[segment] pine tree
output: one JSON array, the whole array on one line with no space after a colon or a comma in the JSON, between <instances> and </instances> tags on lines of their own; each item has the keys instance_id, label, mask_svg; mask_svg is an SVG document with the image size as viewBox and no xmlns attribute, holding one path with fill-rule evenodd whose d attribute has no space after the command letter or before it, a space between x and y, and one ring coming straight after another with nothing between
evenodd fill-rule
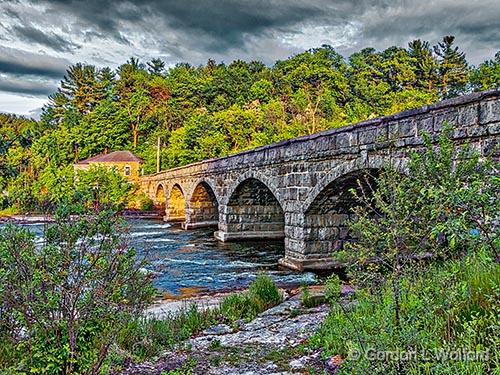
<instances>
[{"instance_id":1,"label":"pine tree","mask_svg":"<svg viewBox=\"0 0 500 375\"><path fill-rule=\"evenodd\" d=\"M165 70L165 62L158 58L154 58L149 62L147 64L148 68L148 72L153 75L161 75Z\"/></svg>"},{"instance_id":2,"label":"pine tree","mask_svg":"<svg viewBox=\"0 0 500 375\"><path fill-rule=\"evenodd\" d=\"M432 53L429 42L417 39L409 43L409 47L408 51L411 57L415 58L415 64L416 68L415 72L417 81L417 87L423 88L429 90L433 90L436 88L438 81L437 70L438 64L436 59Z\"/></svg>"},{"instance_id":3,"label":"pine tree","mask_svg":"<svg viewBox=\"0 0 500 375\"><path fill-rule=\"evenodd\" d=\"M459 51L458 47L454 46L454 36L443 36L443 41L434 46L434 52L438 57L439 67L438 65L439 85L442 98L447 98L459 95L465 93L469 75L469 69L464 52Z\"/></svg>"}]
</instances>

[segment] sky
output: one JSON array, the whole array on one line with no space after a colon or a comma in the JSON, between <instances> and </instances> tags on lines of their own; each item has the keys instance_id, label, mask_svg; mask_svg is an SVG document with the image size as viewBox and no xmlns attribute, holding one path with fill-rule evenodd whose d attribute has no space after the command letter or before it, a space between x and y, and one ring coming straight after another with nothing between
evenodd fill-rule
<instances>
[{"instance_id":1,"label":"sky","mask_svg":"<svg viewBox=\"0 0 500 375\"><path fill-rule=\"evenodd\" d=\"M159 56L169 67L179 62L186 62L196 65L204 63L210 58L228 63L236 59L260 60L269 65L310 48L328 44L346 57L365 46L382 50L393 45L406 46L409 41L419 38L435 44L445 35L455 35L457 44L466 52L468 61L476 65L487 59L491 59L500 48L500 0L385 0L381 1L347 0L143 0L136 1L100 0L54 0L50 1L0 0L0 111L37 117L49 94L55 91L68 65L79 62L115 68L133 56L145 62Z\"/></svg>"}]
</instances>

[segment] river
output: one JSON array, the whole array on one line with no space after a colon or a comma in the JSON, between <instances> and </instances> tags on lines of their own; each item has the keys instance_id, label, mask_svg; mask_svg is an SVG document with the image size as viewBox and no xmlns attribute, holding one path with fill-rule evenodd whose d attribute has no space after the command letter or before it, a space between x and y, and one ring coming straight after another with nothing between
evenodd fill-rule
<instances>
[{"instance_id":1,"label":"river","mask_svg":"<svg viewBox=\"0 0 500 375\"><path fill-rule=\"evenodd\" d=\"M213 234L214 229L200 229L185 231L178 226L169 224L160 220L148 219L128 219L129 226L128 235L130 245L137 249L139 256L147 255L149 262L148 268L155 272L154 285L167 297L186 296L200 293L242 288L248 285L256 276L260 272L267 272L279 286L292 286L313 283L317 277L312 273L302 273L284 269L278 266L278 259L284 256L284 246L283 241L250 241L231 243L222 243L214 239ZM43 233L44 224L26 224L40 239Z\"/></svg>"}]
</instances>

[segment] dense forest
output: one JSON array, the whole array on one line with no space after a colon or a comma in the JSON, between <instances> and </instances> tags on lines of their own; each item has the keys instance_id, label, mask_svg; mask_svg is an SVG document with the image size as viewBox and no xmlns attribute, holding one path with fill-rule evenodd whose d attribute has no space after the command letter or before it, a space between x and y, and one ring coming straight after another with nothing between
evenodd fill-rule
<instances>
[{"instance_id":1,"label":"dense forest","mask_svg":"<svg viewBox=\"0 0 500 375\"><path fill-rule=\"evenodd\" d=\"M494 57L476 67L469 64L464 53L455 45L453 36L447 36L434 47L427 41L413 40L407 48L392 47L380 52L370 48L365 48L346 59L328 45L309 50L269 66L257 61L234 61L229 64L208 60L205 65L197 66L181 63L169 68L160 58L144 63L132 58L114 70L79 63L69 67L57 92L51 95L39 121L0 113L0 164L0 187L4 194L3 207L32 208L47 200L57 202L73 187L73 163L96 154L121 149L131 150L145 159L145 173L156 172L156 140L161 140L161 169L175 167L207 158L222 156L242 150L419 106L441 99L500 86L500 50Z\"/></svg>"}]
</instances>

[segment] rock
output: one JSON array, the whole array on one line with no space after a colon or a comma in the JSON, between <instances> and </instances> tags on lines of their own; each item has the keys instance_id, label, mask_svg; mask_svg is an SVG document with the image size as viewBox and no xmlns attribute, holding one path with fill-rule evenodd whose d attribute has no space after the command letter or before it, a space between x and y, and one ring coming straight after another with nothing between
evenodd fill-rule
<instances>
[{"instance_id":1,"label":"rock","mask_svg":"<svg viewBox=\"0 0 500 375\"><path fill-rule=\"evenodd\" d=\"M303 369L314 361L315 361L319 358L320 354L320 352L314 352L314 353L294 359L295 360L290 361L289 366L291 370L298 370Z\"/></svg>"},{"instance_id":2,"label":"rock","mask_svg":"<svg viewBox=\"0 0 500 375\"><path fill-rule=\"evenodd\" d=\"M343 360L341 356L339 355L335 355L335 356L328 358L325 362L325 370L330 374L337 374L341 364L342 364Z\"/></svg>"},{"instance_id":3,"label":"rock","mask_svg":"<svg viewBox=\"0 0 500 375\"><path fill-rule=\"evenodd\" d=\"M233 332L233 329L229 326L225 324L219 324L208 328L203 331L202 330L202 335L208 336L211 335L223 335L228 334Z\"/></svg>"},{"instance_id":4,"label":"rock","mask_svg":"<svg viewBox=\"0 0 500 375\"><path fill-rule=\"evenodd\" d=\"M180 344L177 351L163 353L155 364L147 364L133 365L120 374L161 375L162 371L179 368L185 363L197 363L192 370L193 374L269 375L267 374L284 375L301 373L308 368L323 370L325 366L319 357L320 353L315 351L306 354L301 357L293 359L293 351L288 350L302 343L315 333L328 314L330 308L325 304L309 309L301 307L300 295L294 295L279 305L260 314L251 323L241 320L230 325L220 324L207 328L199 334L183 343L185 351Z\"/></svg>"}]
</instances>

